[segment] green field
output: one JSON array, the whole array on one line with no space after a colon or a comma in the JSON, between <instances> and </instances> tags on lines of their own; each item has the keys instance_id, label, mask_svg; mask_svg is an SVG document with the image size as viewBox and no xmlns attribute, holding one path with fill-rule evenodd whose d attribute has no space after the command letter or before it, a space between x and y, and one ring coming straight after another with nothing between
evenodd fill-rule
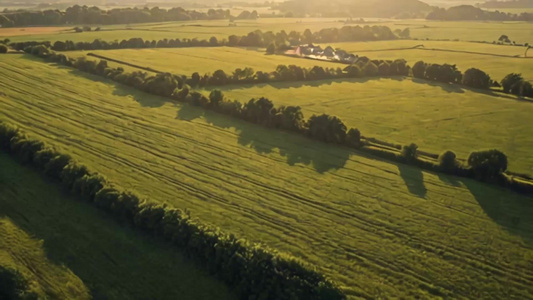
<instances>
[{"instance_id":1,"label":"green field","mask_svg":"<svg viewBox=\"0 0 533 300\"><path fill-rule=\"evenodd\" d=\"M103 26L101 32L90 32L76 33L72 31L68 32L52 33L40 32L36 34L15 35L10 28L0 28L0 38L10 37L12 41L25 41L29 40L48 41L64 40L83 41L92 41L97 38L105 40L119 40L140 37L144 39L156 40L163 39L188 38L209 39L212 35L220 39L233 35L245 35L254 30L271 31L277 32L284 30L288 33L293 30L303 32L307 29L315 31L325 28L345 26L345 18L268 18L266 19L236 21L237 27L230 27L228 20L198 21L172 22ZM486 41L491 42L497 40L502 34L506 34L512 40L522 44L528 42L533 45L533 24L514 22L505 23L499 22L459 22L412 20L378 20L370 19L365 22L351 25L371 26L376 25L382 25L389 26L392 30L410 28L411 38L422 39L445 39L467 41ZM73 25L64 29L72 29ZM31 30L31 28L24 28L24 30Z\"/></svg>"},{"instance_id":2,"label":"green field","mask_svg":"<svg viewBox=\"0 0 533 300\"><path fill-rule=\"evenodd\" d=\"M230 74L237 68L241 68L250 67L257 71L263 71L270 72L275 70L277 66L281 64L288 65L297 65L310 68L317 65L324 67L345 67L345 65L336 63L304 59L298 59L285 56L270 55L266 55L264 50L258 49L252 49L248 50L240 48L229 47L203 48L177 48L171 49L167 48L151 49L132 49L64 52L70 57L77 57L84 56L88 53L92 53L109 58L127 62L144 67L149 67L162 72L168 72L176 74L183 74L189 76L194 72L198 72L202 75L206 73L211 73L217 70L221 69Z\"/></svg>"},{"instance_id":3,"label":"green field","mask_svg":"<svg viewBox=\"0 0 533 300\"><path fill-rule=\"evenodd\" d=\"M350 149L318 143L295 135L266 129L193 107L174 104L67 68L60 68L21 56L0 57L0 85L4 94L0 99L0 118L19 125L23 130L57 147L120 185L157 201L189 210L191 214L236 234L297 256L312 264L341 284L350 297L386 298L397 297L410 298L421 297L525 299L533 297L533 218L533 199L473 181L424 172L412 167L390 163L354 153ZM287 98L295 97L287 92Z\"/></svg>"},{"instance_id":4,"label":"green field","mask_svg":"<svg viewBox=\"0 0 533 300\"><path fill-rule=\"evenodd\" d=\"M228 98L244 101L264 95L278 105L294 105L301 106L305 116L326 113L340 117L347 126L360 129L363 135L401 144L417 143L421 149L435 153L440 153L448 148L455 151L459 157L466 158L471 151L489 148L498 148L509 156L509 168L514 171L533 174L533 158L530 154L533 146L533 129L526 121L533 113L533 103L520 101L510 96L473 91L456 86L411 79L395 78L391 79L362 79L312 82L308 83L276 83L251 86L227 86L220 88Z\"/></svg>"},{"instance_id":5,"label":"green field","mask_svg":"<svg viewBox=\"0 0 533 300\"><path fill-rule=\"evenodd\" d=\"M47 182L33 171L21 166L5 154L0 154L0 265L18 269L30 282L31 289L44 299L165 299L234 299L225 286L197 269L185 256L177 252L175 248L121 226L88 204L66 195L53 183Z\"/></svg>"},{"instance_id":6,"label":"green field","mask_svg":"<svg viewBox=\"0 0 533 300\"><path fill-rule=\"evenodd\" d=\"M340 48L349 52L368 57L372 59L393 59L402 58L406 60L411 66L418 61L422 60L428 63L433 63L444 64L442 63L455 64L463 72L472 67L478 68L486 72L495 80L499 81L509 73L522 73L526 79L533 81L533 50L528 50L528 58L524 58L526 47L463 42L399 40L401 41L387 41L352 43L342 43L332 44L333 47ZM423 44L424 48L407 49ZM522 56L520 57L510 57L512 56Z\"/></svg>"}]
</instances>

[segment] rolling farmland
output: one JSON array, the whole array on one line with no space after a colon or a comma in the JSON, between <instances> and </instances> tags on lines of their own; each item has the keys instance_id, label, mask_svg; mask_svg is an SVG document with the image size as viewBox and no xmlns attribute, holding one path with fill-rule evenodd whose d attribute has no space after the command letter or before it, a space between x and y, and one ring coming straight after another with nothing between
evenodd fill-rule
<instances>
[{"instance_id":1,"label":"rolling farmland","mask_svg":"<svg viewBox=\"0 0 533 300\"><path fill-rule=\"evenodd\" d=\"M160 202L189 210L191 214L234 233L290 253L312 264L341 284L350 297L411 297L531 298L533 275L533 203L530 198L474 181L425 172L413 167L385 162L353 152L349 149L318 143L295 135L266 129L186 105L179 105L66 68L51 65L20 55L0 56L1 89L0 102L0 118L17 124L27 132L63 150L111 180ZM499 103L531 105L526 103L493 99ZM289 88L284 95L288 98L296 98ZM443 87L424 84L424 88L434 88L441 91ZM414 85L409 79L399 83ZM370 80L367 84L383 82Z\"/></svg>"},{"instance_id":2,"label":"rolling farmland","mask_svg":"<svg viewBox=\"0 0 533 300\"><path fill-rule=\"evenodd\" d=\"M106 215L86 203L68 196L53 184L44 180L32 170L23 167L2 153L0 157L0 223L0 265L18 269L31 283L32 288L41 298L64 299L88 299L92 297L99 299L139 299L143 298L172 299L236 299L227 290L225 286L197 269L191 261L170 246L121 226Z\"/></svg>"},{"instance_id":3,"label":"rolling farmland","mask_svg":"<svg viewBox=\"0 0 533 300\"><path fill-rule=\"evenodd\" d=\"M144 39L157 40L167 38L189 38L208 39L213 36L221 39L226 38L230 35L245 35L252 31L257 30L278 32L284 30L288 33L293 30L303 32L307 29L315 31L325 28L345 26L345 19L335 18L267 18L265 19L236 21L237 27L230 27L227 20L195 21L171 22L102 26L102 31L96 31L77 33L72 30L73 26L69 27L62 27L67 31L49 33L41 29L36 30L34 34L26 34L26 31L32 32L32 28L25 28L24 31L8 28L0 28L0 38L9 37L14 42L35 40L42 41L72 40L76 42L81 41L92 41L97 38L112 41L140 37ZM392 30L409 28L413 39L424 40L428 39L495 42L502 34L506 34L512 40L522 44L528 42L532 44L533 29L530 24L517 22L450 22L442 21L369 19L365 22L349 24L354 25L367 26L380 25L389 26Z\"/></svg>"},{"instance_id":4,"label":"rolling farmland","mask_svg":"<svg viewBox=\"0 0 533 300\"><path fill-rule=\"evenodd\" d=\"M496 45L480 43L437 41L426 41L400 40L398 41L385 41L350 43L340 43L334 44L331 46L362 56L366 56L372 59L392 60L401 58L406 60L411 66L418 61L422 60L427 63L450 64L455 64L463 72L472 67L481 69L489 74L493 80L499 81L511 72L516 73L521 73L528 81L533 81L533 50L529 50L528 57L524 59L525 47L502 45ZM419 45L423 45L423 47L413 49L409 49Z\"/></svg>"}]
</instances>

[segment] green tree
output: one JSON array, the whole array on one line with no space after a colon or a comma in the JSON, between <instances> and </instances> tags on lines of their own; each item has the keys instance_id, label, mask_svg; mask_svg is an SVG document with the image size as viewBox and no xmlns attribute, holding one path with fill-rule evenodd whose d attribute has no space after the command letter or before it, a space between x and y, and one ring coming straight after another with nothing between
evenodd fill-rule
<instances>
[{"instance_id":1,"label":"green tree","mask_svg":"<svg viewBox=\"0 0 533 300\"><path fill-rule=\"evenodd\" d=\"M413 76L416 78L425 78L426 65L427 64L422 61L418 61L413 65L412 70Z\"/></svg>"},{"instance_id":2,"label":"green tree","mask_svg":"<svg viewBox=\"0 0 533 300\"><path fill-rule=\"evenodd\" d=\"M457 166L456 154L453 152L449 150L447 150L439 155L438 159L439 163L439 165L443 170L448 171L453 171Z\"/></svg>"},{"instance_id":3,"label":"green tree","mask_svg":"<svg viewBox=\"0 0 533 300\"><path fill-rule=\"evenodd\" d=\"M514 88L518 85L524 80L521 74L515 73L510 73L503 78L501 82L502 87L504 92L508 93L512 91L513 87Z\"/></svg>"},{"instance_id":4,"label":"green tree","mask_svg":"<svg viewBox=\"0 0 533 300\"><path fill-rule=\"evenodd\" d=\"M487 89L490 87L491 83L491 79L489 75L482 71L478 69L474 68L470 68L465 72L463 77L462 80L462 84L472 87L477 88L483 89Z\"/></svg>"},{"instance_id":5,"label":"green tree","mask_svg":"<svg viewBox=\"0 0 533 300\"><path fill-rule=\"evenodd\" d=\"M502 173L507 170L508 162L506 155L500 151L495 149L487 150L473 152L469 155L468 160L468 164L476 175L481 178L487 179L491 179L496 177Z\"/></svg>"},{"instance_id":6,"label":"green tree","mask_svg":"<svg viewBox=\"0 0 533 300\"><path fill-rule=\"evenodd\" d=\"M8 48L4 45L0 45L0 53L6 53L8 52Z\"/></svg>"},{"instance_id":7,"label":"green tree","mask_svg":"<svg viewBox=\"0 0 533 300\"><path fill-rule=\"evenodd\" d=\"M331 143L335 143L340 144L345 142L347 129L343 122L339 118L325 114L319 116L313 115L308 121L308 133L311 137L324 142Z\"/></svg>"},{"instance_id":8,"label":"green tree","mask_svg":"<svg viewBox=\"0 0 533 300\"><path fill-rule=\"evenodd\" d=\"M418 146L414 143L409 144L411 145L407 145L403 146L401 154L405 159L409 161L413 161L417 159L418 155L417 148L418 150Z\"/></svg>"}]
</instances>

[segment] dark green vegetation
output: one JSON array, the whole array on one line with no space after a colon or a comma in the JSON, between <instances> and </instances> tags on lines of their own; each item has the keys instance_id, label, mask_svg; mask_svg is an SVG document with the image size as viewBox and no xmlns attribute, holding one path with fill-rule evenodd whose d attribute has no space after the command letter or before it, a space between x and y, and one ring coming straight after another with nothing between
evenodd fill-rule
<instances>
[{"instance_id":1,"label":"dark green vegetation","mask_svg":"<svg viewBox=\"0 0 533 300\"><path fill-rule=\"evenodd\" d=\"M262 32L261 30L256 30L241 36L234 35L230 35L226 38L219 40L214 36L208 39L200 40L195 38L191 39L178 39L144 40L141 38L134 38L111 41L96 39L91 42L75 42L71 40L49 42L33 41L15 42L10 45L16 50L23 50L27 51L28 47L43 45L57 51L88 50L101 50L139 48L171 48L194 47L216 47L220 46L243 47L266 47L270 45L274 45L276 49L285 49L290 45L297 45L305 43L318 43L362 41L394 40L399 38L386 26L366 26L362 27L358 25L356 26L344 26L341 28L324 28L318 31L314 32L308 29L303 32L292 31L288 34L283 30L279 32L275 33L271 31Z\"/></svg>"},{"instance_id":2,"label":"dark green vegetation","mask_svg":"<svg viewBox=\"0 0 533 300\"><path fill-rule=\"evenodd\" d=\"M105 178L88 170L86 166L77 163L66 154L57 152L40 141L29 138L15 127L4 123L0 123L0 149L12 154L22 162L32 165L52 180L59 180L66 189L92 203L97 207L114 215L116 219L147 232L153 236L162 236L169 242L185 250L189 257L195 259L212 274L217 276L234 289L241 299L257 298L262 299L345 299L344 294L335 286L321 275L290 256L280 254L257 244L251 245L245 240L223 233L217 228L211 228L190 217L188 213L175 209L161 206L156 202L147 201L128 191L123 191L109 184Z\"/></svg>"},{"instance_id":3,"label":"dark green vegetation","mask_svg":"<svg viewBox=\"0 0 533 300\"><path fill-rule=\"evenodd\" d=\"M23 277L21 273L14 269L4 267L0 266L0 299L10 300L27 299L36 299L37 295L29 291L28 281Z\"/></svg>"},{"instance_id":4,"label":"dark green vegetation","mask_svg":"<svg viewBox=\"0 0 533 300\"><path fill-rule=\"evenodd\" d=\"M356 155L350 149L317 142L292 134L271 130L188 105L174 103L68 68L52 66L30 57L15 56L1 61L2 87L6 95L0 97L0 116L21 127L32 136L42 139L107 177L111 181L171 207L187 209L195 216L256 242L260 242L303 259L339 283L349 297L383 297L427 298L439 296L453 298L531 298L531 260L533 232L531 199L471 180L427 172L405 165L381 161L372 156Z\"/></svg>"},{"instance_id":5,"label":"dark green vegetation","mask_svg":"<svg viewBox=\"0 0 533 300\"><path fill-rule=\"evenodd\" d=\"M236 299L222 283L216 281L205 272L200 271L188 258L173 247L161 242L157 239L131 230L119 224L81 199L81 197L68 195L54 183L43 179L35 171L22 166L4 153L0 153L0 244L0 265L5 265L20 272L40 299L88 299L90 295L96 299Z\"/></svg>"},{"instance_id":6,"label":"dark green vegetation","mask_svg":"<svg viewBox=\"0 0 533 300\"><path fill-rule=\"evenodd\" d=\"M533 22L533 13L528 13L524 12L519 14L514 14L496 11L491 11L483 10L480 8L469 5L461 5L448 8L449 9L439 8L434 10L425 17L429 20L444 20L448 21L471 20L479 21L479 20L502 21L522 21Z\"/></svg>"},{"instance_id":7,"label":"dark green vegetation","mask_svg":"<svg viewBox=\"0 0 533 300\"><path fill-rule=\"evenodd\" d=\"M103 10L93 6L93 7L75 5L68 8L64 11L55 10L33 11L21 11L9 12L0 14L0 24L2 27L27 26L45 26L75 24L121 24L170 21L200 20L227 19L231 16L229 10L213 9L205 13L194 11L188 11L181 8L173 8L168 10L155 7L151 9L147 8L142 9L134 8L127 8L107 10ZM84 31L82 29L76 32ZM89 31L91 27L87 27Z\"/></svg>"}]
</instances>

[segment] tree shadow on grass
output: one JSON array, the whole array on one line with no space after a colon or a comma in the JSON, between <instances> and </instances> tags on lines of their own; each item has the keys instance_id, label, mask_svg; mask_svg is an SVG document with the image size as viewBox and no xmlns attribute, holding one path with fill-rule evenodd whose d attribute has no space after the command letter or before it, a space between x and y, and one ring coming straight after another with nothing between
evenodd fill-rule
<instances>
[{"instance_id":1,"label":"tree shadow on grass","mask_svg":"<svg viewBox=\"0 0 533 300\"><path fill-rule=\"evenodd\" d=\"M111 217L92 206L62 191L56 182L49 182L34 171L20 165L5 154L0 153L0 217L7 217L19 228L34 238L43 241L42 247L47 257L53 264L66 267L82 280L94 299L233 299L226 287L208 275L174 247L156 238L120 225ZM32 183L26 187L23 182ZM66 281L62 286L68 285Z\"/></svg>"},{"instance_id":2,"label":"tree shadow on grass","mask_svg":"<svg viewBox=\"0 0 533 300\"><path fill-rule=\"evenodd\" d=\"M397 81L402 81L406 79L406 77L398 76L394 76L390 77L375 77L353 78L331 79L320 80L302 81L295 81L283 82L281 81L265 83L241 84L236 85L214 86L204 88L207 90L213 90L217 89L223 91L235 90L242 89L246 89L254 87L262 88L268 86L277 89L281 90L286 89L306 87L318 87L327 85L331 85L335 83L365 83L371 81L377 81L385 79Z\"/></svg>"},{"instance_id":3,"label":"tree shadow on grass","mask_svg":"<svg viewBox=\"0 0 533 300\"><path fill-rule=\"evenodd\" d=\"M520 236L522 240L529 245L533 245L533 197L522 195L512 191L499 187L492 186L472 179L460 178L455 178L448 176L461 183L461 185L467 188L476 200L487 216L500 226L505 230L514 235Z\"/></svg>"},{"instance_id":4,"label":"tree shadow on grass","mask_svg":"<svg viewBox=\"0 0 533 300\"><path fill-rule=\"evenodd\" d=\"M465 93L463 87L457 84L450 84L438 82L416 78L412 78L412 82L419 84L423 84L428 85L435 87L439 87L443 90L449 93Z\"/></svg>"},{"instance_id":5,"label":"tree shadow on grass","mask_svg":"<svg viewBox=\"0 0 533 300\"><path fill-rule=\"evenodd\" d=\"M461 187L462 185L461 181L460 181L454 176L447 175L442 173L437 173L438 178L447 185L455 187Z\"/></svg>"},{"instance_id":6,"label":"tree shadow on grass","mask_svg":"<svg viewBox=\"0 0 533 300\"><path fill-rule=\"evenodd\" d=\"M424 183L424 176L422 171L420 168L408 166L403 164L398 164L398 168L400 173L401 178L403 179L410 193L417 196L424 199L427 193L427 189Z\"/></svg>"},{"instance_id":7,"label":"tree shadow on grass","mask_svg":"<svg viewBox=\"0 0 533 300\"><path fill-rule=\"evenodd\" d=\"M280 154L290 166L303 165L312 167L315 171L321 174L333 170L337 170L343 168L348 160L352 152L349 148L330 145L312 140L296 134L274 129L266 128L214 112L205 110L186 104L181 106L177 114L177 119L191 121L197 118L203 117L207 123L220 128L227 129L234 128L238 136L238 144L252 149L257 153L263 155L272 154L277 148Z\"/></svg>"}]
</instances>

